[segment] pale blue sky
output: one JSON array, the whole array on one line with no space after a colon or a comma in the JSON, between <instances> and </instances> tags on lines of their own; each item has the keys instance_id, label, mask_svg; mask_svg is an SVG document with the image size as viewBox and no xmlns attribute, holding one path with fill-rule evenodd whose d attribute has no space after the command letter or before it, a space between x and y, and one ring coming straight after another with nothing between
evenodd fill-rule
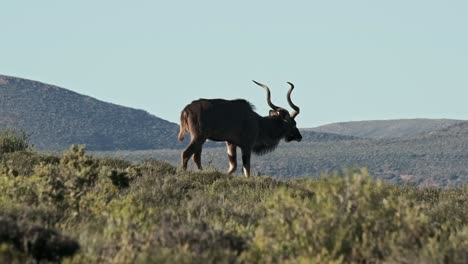
<instances>
[{"instance_id":1,"label":"pale blue sky","mask_svg":"<svg viewBox=\"0 0 468 264\"><path fill-rule=\"evenodd\" d=\"M245 98L255 104L260 115L267 113L264 91L252 83L252 78L271 86L274 103L286 107L287 80L297 84L293 99L303 110L297 119L299 127L309 127L339 121L422 117L468 119L468 1L395 0L391 1L139 1L43 0L39 1L3 1L0 10L0 73L31 79L53 84L106 101L141 109L171 121L178 122L180 110L195 98Z\"/></svg>"}]
</instances>

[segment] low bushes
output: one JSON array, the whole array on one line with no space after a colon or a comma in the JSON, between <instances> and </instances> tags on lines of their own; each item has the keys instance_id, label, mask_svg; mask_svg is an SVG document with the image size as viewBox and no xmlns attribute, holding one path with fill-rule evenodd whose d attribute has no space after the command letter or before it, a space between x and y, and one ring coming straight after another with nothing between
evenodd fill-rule
<instances>
[{"instance_id":1,"label":"low bushes","mask_svg":"<svg viewBox=\"0 0 468 264\"><path fill-rule=\"evenodd\" d=\"M25 132L21 130L9 129L1 129L0 132L0 153L10 153L18 151L23 151L27 150L31 148L31 146L29 142L29 137Z\"/></svg>"},{"instance_id":2,"label":"low bushes","mask_svg":"<svg viewBox=\"0 0 468 264\"><path fill-rule=\"evenodd\" d=\"M36 259L53 260L62 259L66 263L131 263L164 262L196 263L205 262L228 263L242 262L311 263L372 263L391 262L414 263L465 263L468 258L468 188L451 189L417 188L406 186L396 186L372 179L365 170L348 170L338 175L324 176L318 179L301 179L282 181L268 177L254 177L248 178L232 176L213 170L198 172L182 172L166 163L153 160L135 163L117 159L97 159L87 155L83 147L73 146L61 156L48 156L27 151L0 154L0 221L5 221L8 231L0 230L0 260L19 263ZM66 254L57 254L46 247L40 249L41 256L35 253L34 246L26 249L23 245L33 241L55 241L40 244L50 245L57 243L64 246ZM30 229L42 235L30 235Z\"/></svg>"}]
</instances>

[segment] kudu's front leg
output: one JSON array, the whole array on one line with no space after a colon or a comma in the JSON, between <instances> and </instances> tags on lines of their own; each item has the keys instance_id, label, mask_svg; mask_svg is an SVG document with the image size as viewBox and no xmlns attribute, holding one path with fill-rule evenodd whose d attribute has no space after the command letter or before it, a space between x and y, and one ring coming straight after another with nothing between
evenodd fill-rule
<instances>
[{"instance_id":1,"label":"kudu's front leg","mask_svg":"<svg viewBox=\"0 0 468 264\"><path fill-rule=\"evenodd\" d=\"M250 148L248 149L243 148L242 151L242 156L243 168L243 172L245 177L249 177L250 175L250 164L251 154L251 150Z\"/></svg>"}]
</instances>

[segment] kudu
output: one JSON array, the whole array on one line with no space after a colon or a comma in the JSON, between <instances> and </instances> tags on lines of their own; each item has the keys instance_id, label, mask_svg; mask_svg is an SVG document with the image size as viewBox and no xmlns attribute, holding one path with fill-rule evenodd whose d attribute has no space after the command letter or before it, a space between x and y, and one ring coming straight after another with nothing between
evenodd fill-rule
<instances>
[{"instance_id":1,"label":"kudu","mask_svg":"<svg viewBox=\"0 0 468 264\"><path fill-rule=\"evenodd\" d=\"M264 88L267 94L267 102L270 107L269 116L263 117L259 115L253 110L253 106L247 101L242 99L233 100L215 99L200 99L192 102L185 107L181 113L179 141L183 140L187 130L191 136L191 141L187 148L182 152L182 168L186 171L188 161L192 155L195 163L198 169L202 170L201 161L202 146L207 139L214 141L225 141L227 146L227 151L230 166L228 173L233 173L237 168L236 148L240 147L242 153L243 173L247 178L250 174L250 160L252 151L256 154L261 155L274 150L278 145L281 139L285 139L286 142L297 141L302 141L302 136L296 126L295 117L300 113L300 108L292 103L291 98L291 93L295 86L289 82L290 88L287 93L287 101L294 111L290 114L286 109L277 106L272 103L270 90L266 85L253 81L256 84Z\"/></svg>"}]
</instances>

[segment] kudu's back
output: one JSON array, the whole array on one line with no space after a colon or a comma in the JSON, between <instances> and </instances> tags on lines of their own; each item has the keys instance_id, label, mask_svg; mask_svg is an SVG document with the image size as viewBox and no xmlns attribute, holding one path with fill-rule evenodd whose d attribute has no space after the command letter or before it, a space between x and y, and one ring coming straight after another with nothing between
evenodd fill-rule
<instances>
[{"instance_id":1,"label":"kudu's back","mask_svg":"<svg viewBox=\"0 0 468 264\"><path fill-rule=\"evenodd\" d=\"M241 99L234 100L214 99L200 99L190 103L183 109L181 113L179 141L183 140L186 130L190 133L192 138L201 137L215 141L221 141L240 142L239 135L245 134L245 129L251 130L257 127L257 115L253 110L252 106L248 101Z\"/></svg>"}]
</instances>

